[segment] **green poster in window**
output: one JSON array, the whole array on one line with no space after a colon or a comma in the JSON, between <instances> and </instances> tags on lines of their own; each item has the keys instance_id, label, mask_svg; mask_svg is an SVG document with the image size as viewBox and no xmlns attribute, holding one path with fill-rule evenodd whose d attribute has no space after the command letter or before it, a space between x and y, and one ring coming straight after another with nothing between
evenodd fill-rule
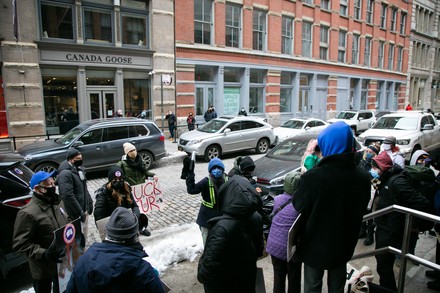
<instances>
[{"instance_id":1,"label":"green poster in window","mask_svg":"<svg viewBox=\"0 0 440 293\"><path fill-rule=\"evenodd\" d=\"M240 105L240 88L224 88L224 114L227 115L234 115L234 116L238 114Z\"/></svg>"}]
</instances>

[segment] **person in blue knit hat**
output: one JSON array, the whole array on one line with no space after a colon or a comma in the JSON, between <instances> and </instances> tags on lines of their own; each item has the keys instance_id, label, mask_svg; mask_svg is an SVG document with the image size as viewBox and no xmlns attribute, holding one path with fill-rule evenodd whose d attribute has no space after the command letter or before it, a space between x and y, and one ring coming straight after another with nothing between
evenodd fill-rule
<instances>
[{"instance_id":1,"label":"person in blue knit hat","mask_svg":"<svg viewBox=\"0 0 440 293\"><path fill-rule=\"evenodd\" d=\"M217 203L218 201L218 192L220 187L228 178L225 173L225 167L222 161L218 158L212 158L208 165L208 169L209 175L195 184L195 177L194 170L188 170L186 177L187 192L190 194L197 194L201 193L203 199L200 208L196 222L200 228L203 240L203 244L205 244L208 233L208 220L217 216L221 215L219 207Z\"/></svg>"}]
</instances>

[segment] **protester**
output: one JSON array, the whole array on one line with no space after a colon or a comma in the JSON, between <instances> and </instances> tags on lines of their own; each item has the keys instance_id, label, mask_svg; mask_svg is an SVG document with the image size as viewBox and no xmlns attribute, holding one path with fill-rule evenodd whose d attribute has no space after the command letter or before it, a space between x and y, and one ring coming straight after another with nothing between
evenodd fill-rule
<instances>
[{"instance_id":1,"label":"protester","mask_svg":"<svg viewBox=\"0 0 440 293\"><path fill-rule=\"evenodd\" d=\"M30 187L32 190L32 197L29 203L22 209L18 211L14 225L13 248L15 251L23 253L27 256L31 274L33 281L33 286L36 293L51 293L53 283L53 292L59 293L59 285L57 271L57 264L64 255L64 250L56 248L54 235L54 231L69 223L68 216L60 199L59 195L55 193L56 188L53 177L56 175L56 171L49 173L43 171L39 171L32 176L30 182Z\"/></svg>"},{"instance_id":2,"label":"protester","mask_svg":"<svg viewBox=\"0 0 440 293\"><path fill-rule=\"evenodd\" d=\"M214 106L211 106L212 116L213 119L218 117L217 112L215 110Z\"/></svg>"},{"instance_id":3,"label":"protester","mask_svg":"<svg viewBox=\"0 0 440 293\"><path fill-rule=\"evenodd\" d=\"M213 115L214 115L213 113L212 106L210 106L204 114L204 118L205 122L208 122L214 118Z\"/></svg>"},{"instance_id":4,"label":"protester","mask_svg":"<svg viewBox=\"0 0 440 293\"><path fill-rule=\"evenodd\" d=\"M304 292L321 292L324 270L328 270L327 283L329 292L343 292L346 279L346 265L353 255L356 246L363 215L370 198L370 178L366 172L355 165L354 156L354 139L352 129L344 122L336 122L327 127L318 135L318 143L323 157L316 167L302 174L293 198L293 204L296 210L300 212L305 224L299 235L300 239L297 249L298 256L304 264Z\"/></svg>"},{"instance_id":5,"label":"protester","mask_svg":"<svg viewBox=\"0 0 440 293\"><path fill-rule=\"evenodd\" d=\"M373 180L378 178L377 193L377 205L376 209L382 209L395 204L406 207L423 211L429 207L429 201L414 188L412 187L403 173L403 169L397 164L394 165L390 157L386 152L382 152L377 156L372 159L372 167L370 171ZM376 249L390 246L395 247L400 247L403 240L403 236L405 223L405 215L398 212L392 212L392 213L382 216L376 218ZM388 289L395 291L397 290L393 267L395 259L395 255L389 252L376 255L377 271L380 277L380 285Z\"/></svg>"},{"instance_id":6,"label":"protester","mask_svg":"<svg viewBox=\"0 0 440 293\"><path fill-rule=\"evenodd\" d=\"M81 153L76 148L71 148L67 151L66 160L61 163L58 170L59 174L57 178L57 183L59 187L59 192L65 206L70 221L76 220L77 218L81 218L82 225L84 229L82 230L87 230L88 216L93 212L93 201L87 187L86 173L84 168L82 166L83 162ZM82 234L82 241L81 245L84 249L87 235Z\"/></svg>"},{"instance_id":7,"label":"protester","mask_svg":"<svg viewBox=\"0 0 440 293\"><path fill-rule=\"evenodd\" d=\"M261 188L256 186L256 180L253 176L253 172L255 169L255 164L252 158L248 156L240 156L234 159L234 166L228 173L228 177L232 177L234 175L239 175L244 177L248 179L251 184L255 187L257 192L260 193L262 192Z\"/></svg>"},{"instance_id":8,"label":"protester","mask_svg":"<svg viewBox=\"0 0 440 293\"><path fill-rule=\"evenodd\" d=\"M158 273L144 258L148 256L145 252L142 245L139 241L138 234L138 217L128 209L121 207L117 207L112 213L106 227L107 234L105 240L101 243L95 242L78 261L75 266L67 287L66 293L109 292L143 292L160 293L164 292Z\"/></svg>"},{"instance_id":9,"label":"protester","mask_svg":"<svg viewBox=\"0 0 440 293\"><path fill-rule=\"evenodd\" d=\"M262 201L259 195L255 192L255 188L242 176L235 175L219 189L219 204L222 215L209 220L210 228L204 251L199 261L197 279L204 284L205 292L255 292L257 268L256 264L258 257L262 255L264 242L263 238L261 217L256 211L261 208Z\"/></svg>"},{"instance_id":10,"label":"protester","mask_svg":"<svg viewBox=\"0 0 440 293\"><path fill-rule=\"evenodd\" d=\"M360 155L361 159L358 165L359 167L367 172L369 172L371 168L372 157L373 158L379 154L380 148L380 143L374 142L368 146L365 150L357 152L356 156ZM359 234L359 238L366 238L363 242L364 246L368 246L374 243L374 231L375 227L373 218L369 220L362 223L361 230ZM373 200L374 200L375 190L373 186L371 186L371 194L370 201L365 212L365 214L371 213Z\"/></svg>"},{"instance_id":11,"label":"protester","mask_svg":"<svg viewBox=\"0 0 440 293\"><path fill-rule=\"evenodd\" d=\"M171 110L170 110L166 116L165 115L165 119L167 119L170 135L170 136L169 140L171 141L175 138L174 133L176 121L176 117Z\"/></svg>"},{"instance_id":12,"label":"protester","mask_svg":"<svg viewBox=\"0 0 440 293\"><path fill-rule=\"evenodd\" d=\"M209 175L195 184L195 177L194 170L187 170L186 183L188 194L197 194L201 193L203 199L199 211L196 222L200 227L204 245L205 245L208 233L208 220L220 215L220 212L218 204L218 194L220 186L228 179L224 171L225 167L222 161L218 158L214 158L209 161L208 168ZM184 170L186 167L184 164Z\"/></svg>"},{"instance_id":13,"label":"protester","mask_svg":"<svg viewBox=\"0 0 440 293\"><path fill-rule=\"evenodd\" d=\"M188 116L186 122L187 120L188 130L191 131L195 129L196 118L194 117L192 112L190 112Z\"/></svg>"},{"instance_id":14,"label":"protester","mask_svg":"<svg viewBox=\"0 0 440 293\"><path fill-rule=\"evenodd\" d=\"M120 109L118 109L114 114L115 119L116 118L120 118L123 117L123 111Z\"/></svg>"},{"instance_id":15,"label":"protester","mask_svg":"<svg viewBox=\"0 0 440 293\"><path fill-rule=\"evenodd\" d=\"M117 207L122 207L131 209L134 214L139 218L141 216L139 208L132 194L130 185L126 182L123 170L117 165L111 167L108 173L108 181L95 192L96 199L94 212L95 222L110 216ZM142 235L149 236L152 234L146 229L148 225L148 219L146 216L142 216L141 227L140 226Z\"/></svg>"},{"instance_id":16,"label":"protester","mask_svg":"<svg viewBox=\"0 0 440 293\"><path fill-rule=\"evenodd\" d=\"M401 153L400 154L400 149L396 144L396 138L393 136L390 136L386 137L381 146L381 151L386 151L390 157L393 163L393 164L397 164L402 168L406 167L405 166L405 160Z\"/></svg>"},{"instance_id":17,"label":"protester","mask_svg":"<svg viewBox=\"0 0 440 293\"><path fill-rule=\"evenodd\" d=\"M244 107L241 107L241 108L238 113L239 116L247 116L247 113Z\"/></svg>"},{"instance_id":18,"label":"protester","mask_svg":"<svg viewBox=\"0 0 440 293\"><path fill-rule=\"evenodd\" d=\"M286 175L284 183L284 193L275 197L274 202L273 210L275 214L273 218L267 241L266 250L271 256L274 275L273 285L273 293L286 293L286 275L288 282L288 288L287 292L292 293L301 293L301 262L294 257L289 261L287 261L287 247L288 233L290 228L298 216L298 213L291 203L301 174L297 172L292 172Z\"/></svg>"}]
</instances>

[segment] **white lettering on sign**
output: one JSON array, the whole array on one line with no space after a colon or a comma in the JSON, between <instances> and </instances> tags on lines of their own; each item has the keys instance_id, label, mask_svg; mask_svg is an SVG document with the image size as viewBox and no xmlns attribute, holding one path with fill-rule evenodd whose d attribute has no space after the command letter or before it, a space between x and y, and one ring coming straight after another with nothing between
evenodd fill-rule
<instances>
[{"instance_id":1,"label":"white lettering on sign","mask_svg":"<svg viewBox=\"0 0 440 293\"><path fill-rule=\"evenodd\" d=\"M87 62L100 63L124 64L131 64L134 62L133 61L132 57L112 56L104 56L89 54L78 54L68 53L65 58L69 61Z\"/></svg>"}]
</instances>

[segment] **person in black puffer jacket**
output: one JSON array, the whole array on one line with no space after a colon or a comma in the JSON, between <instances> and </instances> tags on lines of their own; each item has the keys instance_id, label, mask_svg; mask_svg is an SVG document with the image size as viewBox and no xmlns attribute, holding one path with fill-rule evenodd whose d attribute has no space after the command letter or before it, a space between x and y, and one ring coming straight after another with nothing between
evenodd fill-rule
<instances>
[{"instance_id":1,"label":"person in black puffer jacket","mask_svg":"<svg viewBox=\"0 0 440 293\"><path fill-rule=\"evenodd\" d=\"M197 278L204 286L205 292L238 292L242 293L255 292L256 274L257 268L256 264L258 257L262 255L264 245L263 238L261 217L256 211L261 208L262 202L260 197L248 180L241 176L235 175L219 189L219 203L223 214L208 221L210 227L204 251L199 261Z\"/></svg>"}]
</instances>

